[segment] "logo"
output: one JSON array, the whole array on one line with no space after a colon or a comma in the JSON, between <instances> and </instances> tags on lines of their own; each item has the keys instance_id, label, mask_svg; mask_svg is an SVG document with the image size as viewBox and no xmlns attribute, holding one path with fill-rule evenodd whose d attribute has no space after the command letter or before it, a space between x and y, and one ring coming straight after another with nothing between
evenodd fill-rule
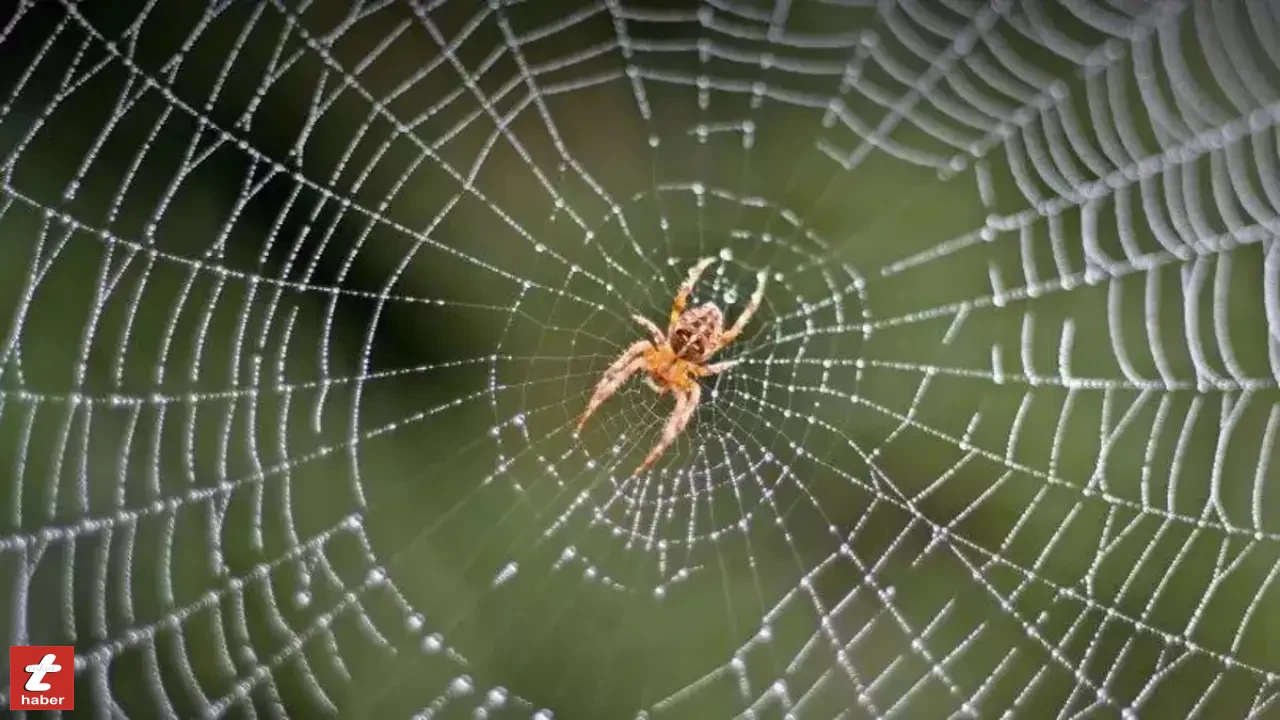
<instances>
[{"instance_id":1,"label":"logo","mask_svg":"<svg viewBox=\"0 0 1280 720\"><path fill-rule=\"evenodd\" d=\"M11 646L9 657L10 664L9 710L74 710L74 648L70 646Z\"/></svg>"}]
</instances>

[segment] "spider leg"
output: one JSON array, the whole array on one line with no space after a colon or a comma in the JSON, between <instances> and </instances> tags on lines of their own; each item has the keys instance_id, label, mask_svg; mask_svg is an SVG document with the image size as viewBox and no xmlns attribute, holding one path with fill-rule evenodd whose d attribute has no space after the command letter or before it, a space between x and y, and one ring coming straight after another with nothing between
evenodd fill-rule
<instances>
[{"instance_id":1,"label":"spider leg","mask_svg":"<svg viewBox=\"0 0 1280 720\"><path fill-rule=\"evenodd\" d=\"M646 375L644 381L647 386L660 396L665 395L669 388L661 386L654 381L650 375Z\"/></svg>"},{"instance_id":2,"label":"spider leg","mask_svg":"<svg viewBox=\"0 0 1280 720\"><path fill-rule=\"evenodd\" d=\"M703 273L717 259L714 255L700 259L690 270L684 281L681 285L674 300L669 320L668 332L675 327L678 319L687 307L689 298L695 285Z\"/></svg>"},{"instance_id":3,"label":"spider leg","mask_svg":"<svg viewBox=\"0 0 1280 720\"><path fill-rule=\"evenodd\" d=\"M658 345L662 345L666 343L666 339L663 333L656 323L643 316L637 314L632 316L633 320L648 330L653 338L654 343Z\"/></svg>"},{"instance_id":4,"label":"spider leg","mask_svg":"<svg viewBox=\"0 0 1280 720\"><path fill-rule=\"evenodd\" d=\"M660 439L634 473L638 474L649 468L670 446L685 428L692 417L700 401L701 387L695 383L686 391L675 391L676 405L664 428Z\"/></svg>"},{"instance_id":5,"label":"spider leg","mask_svg":"<svg viewBox=\"0 0 1280 720\"><path fill-rule=\"evenodd\" d=\"M767 280L767 272L763 270L757 274L757 285L749 302L731 328L722 334L716 349L722 348L737 339L747 324L758 310L762 302Z\"/></svg>"},{"instance_id":6,"label":"spider leg","mask_svg":"<svg viewBox=\"0 0 1280 720\"><path fill-rule=\"evenodd\" d=\"M704 377L714 375L730 369L743 362L739 359L710 364L697 367L695 371L699 376Z\"/></svg>"},{"instance_id":7,"label":"spider leg","mask_svg":"<svg viewBox=\"0 0 1280 720\"><path fill-rule=\"evenodd\" d=\"M630 345L615 362L606 369L595 388L586 409L581 416L575 430L575 435L580 432L590 416L633 374L646 366L643 353L651 346L649 340L639 340Z\"/></svg>"}]
</instances>

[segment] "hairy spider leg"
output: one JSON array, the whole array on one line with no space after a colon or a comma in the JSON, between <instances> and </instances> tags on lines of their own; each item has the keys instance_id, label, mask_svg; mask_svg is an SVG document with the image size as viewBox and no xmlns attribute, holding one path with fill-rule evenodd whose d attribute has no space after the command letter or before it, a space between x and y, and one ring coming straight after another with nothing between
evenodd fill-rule
<instances>
[{"instance_id":1,"label":"hairy spider leg","mask_svg":"<svg viewBox=\"0 0 1280 720\"><path fill-rule=\"evenodd\" d=\"M702 259L691 268L675 297L669 319L668 334L674 329L681 315L687 307L689 298L698 280L705 270L717 259L713 255Z\"/></svg>"},{"instance_id":2,"label":"hairy spider leg","mask_svg":"<svg viewBox=\"0 0 1280 720\"><path fill-rule=\"evenodd\" d=\"M667 339L657 324L642 315L634 314L632 316L633 320L648 330L652 337L655 345L666 345Z\"/></svg>"},{"instance_id":3,"label":"hairy spider leg","mask_svg":"<svg viewBox=\"0 0 1280 720\"><path fill-rule=\"evenodd\" d=\"M676 405L664 428L660 439L636 470L635 475L647 470L665 452L684 429L692 417L700 401L701 387L695 383L686 391L675 391Z\"/></svg>"},{"instance_id":4,"label":"hairy spider leg","mask_svg":"<svg viewBox=\"0 0 1280 720\"><path fill-rule=\"evenodd\" d=\"M737 359L700 366L695 366L694 372L701 377L711 376L725 371L740 364L741 360Z\"/></svg>"},{"instance_id":5,"label":"hairy spider leg","mask_svg":"<svg viewBox=\"0 0 1280 720\"><path fill-rule=\"evenodd\" d=\"M606 369L601 379L596 386L586 409L580 417L575 433L580 432L591 415L623 384L636 372L646 367L644 353L652 344L647 340L639 340L630 345L617 360Z\"/></svg>"},{"instance_id":6,"label":"hairy spider leg","mask_svg":"<svg viewBox=\"0 0 1280 720\"><path fill-rule=\"evenodd\" d=\"M648 330L653 337L653 343L655 347L662 347L667 345L668 341L656 323L640 315L636 314L631 317L639 324ZM644 378L644 383L652 390L660 396L666 394L668 389L655 383L651 376L647 372Z\"/></svg>"},{"instance_id":7,"label":"hairy spider leg","mask_svg":"<svg viewBox=\"0 0 1280 720\"><path fill-rule=\"evenodd\" d=\"M746 325L758 310L763 299L767 278L767 272L762 270L757 275L757 285L749 302L731 328L724 332L715 348L717 350L733 342L742 332Z\"/></svg>"}]
</instances>

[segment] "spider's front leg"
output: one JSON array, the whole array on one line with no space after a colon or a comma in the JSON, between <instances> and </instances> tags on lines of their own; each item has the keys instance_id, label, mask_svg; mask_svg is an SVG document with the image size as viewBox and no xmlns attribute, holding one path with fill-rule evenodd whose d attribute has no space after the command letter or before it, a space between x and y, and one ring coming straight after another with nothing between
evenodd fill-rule
<instances>
[{"instance_id":1,"label":"spider's front leg","mask_svg":"<svg viewBox=\"0 0 1280 720\"><path fill-rule=\"evenodd\" d=\"M695 372L701 377L705 377L715 375L733 368L741 363L741 359L724 361L707 365L698 366Z\"/></svg>"},{"instance_id":2,"label":"spider's front leg","mask_svg":"<svg viewBox=\"0 0 1280 720\"><path fill-rule=\"evenodd\" d=\"M652 344L647 340L639 340L630 345L615 362L606 369L594 390L592 396L575 429L575 435L579 433L591 415L633 374L646 366L644 353Z\"/></svg>"},{"instance_id":3,"label":"spider's front leg","mask_svg":"<svg viewBox=\"0 0 1280 720\"><path fill-rule=\"evenodd\" d=\"M689 298L698 280L708 267L715 262L716 257L710 256L702 259L692 267L680 287L674 300L670 315L668 333L675 327L680 316L687 307Z\"/></svg>"},{"instance_id":4,"label":"spider's front leg","mask_svg":"<svg viewBox=\"0 0 1280 720\"><path fill-rule=\"evenodd\" d=\"M650 334L655 345L660 346L666 343L666 338L660 328L654 322L643 316L638 314L633 314L632 319L646 329Z\"/></svg>"},{"instance_id":5,"label":"spider's front leg","mask_svg":"<svg viewBox=\"0 0 1280 720\"><path fill-rule=\"evenodd\" d=\"M747 324L758 310L762 302L767 280L767 272L763 270L757 274L757 285L749 302L731 328L726 331L721 335L717 348L722 348L736 340Z\"/></svg>"},{"instance_id":6,"label":"spider's front leg","mask_svg":"<svg viewBox=\"0 0 1280 720\"><path fill-rule=\"evenodd\" d=\"M636 470L634 474L638 474L649 468L670 446L685 428L692 417L700 401L701 389L695 382L688 391L675 391L676 405L664 428L660 439Z\"/></svg>"}]
</instances>

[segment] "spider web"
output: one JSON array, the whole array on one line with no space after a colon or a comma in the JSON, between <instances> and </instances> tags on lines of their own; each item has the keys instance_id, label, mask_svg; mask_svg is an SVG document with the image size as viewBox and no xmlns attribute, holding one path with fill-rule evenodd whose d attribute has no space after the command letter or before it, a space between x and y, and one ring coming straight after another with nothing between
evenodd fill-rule
<instances>
[{"instance_id":1,"label":"spider web","mask_svg":"<svg viewBox=\"0 0 1280 720\"><path fill-rule=\"evenodd\" d=\"M78 710L136 716L699 717L1258 717L1277 710L1280 640L1266 619L1280 611L1276 436L1280 429L1280 156L1280 15L1272 2L859 2L445 2L81 3L19 1L0 18L0 238L0 328L0 575L10 644L75 644ZM694 297L738 315L761 271L770 279L760 314L721 356L741 364L709 381L691 426L649 474L629 473L656 439L672 403L633 381L609 401L577 440L571 429L602 369L641 332L631 314L662 320L689 265L717 255Z\"/></svg>"}]
</instances>

